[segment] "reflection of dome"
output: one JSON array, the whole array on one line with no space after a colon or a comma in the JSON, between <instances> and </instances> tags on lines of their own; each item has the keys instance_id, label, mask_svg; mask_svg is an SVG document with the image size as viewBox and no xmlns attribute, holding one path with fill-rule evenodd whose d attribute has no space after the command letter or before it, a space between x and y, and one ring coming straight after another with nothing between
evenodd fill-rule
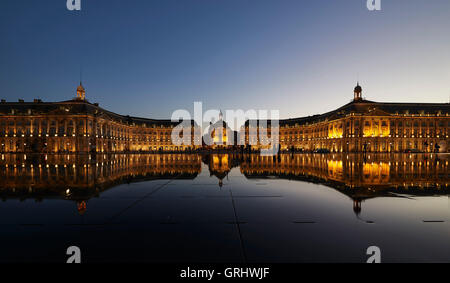
<instances>
[{"instance_id":1,"label":"reflection of dome","mask_svg":"<svg viewBox=\"0 0 450 283\"><path fill-rule=\"evenodd\" d=\"M361 200L357 199L354 199L353 202L353 210L356 215L359 215L361 212Z\"/></svg>"},{"instance_id":2,"label":"reflection of dome","mask_svg":"<svg viewBox=\"0 0 450 283\"><path fill-rule=\"evenodd\" d=\"M79 214L82 215L86 212L87 208L87 205L85 201L79 201L81 202L77 202L77 209Z\"/></svg>"},{"instance_id":3,"label":"reflection of dome","mask_svg":"<svg viewBox=\"0 0 450 283\"><path fill-rule=\"evenodd\" d=\"M233 154L209 154L202 157L202 161L208 166L210 177L214 176L218 179L219 187L223 187L224 183L223 181L226 177L228 180L228 176L231 171L231 169L240 166L240 159L235 157Z\"/></svg>"},{"instance_id":4,"label":"reflection of dome","mask_svg":"<svg viewBox=\"0 0 450 283\"><path fill-rule=\"evenodd\" d=\"M210 176L215 176L219 181L219 187L223 187L223 179L225 179L230 171L231 170L229 156L226 154L222 155L213 155L209 156L208 165L210 173Z\"/></svg>"}]
</instances>

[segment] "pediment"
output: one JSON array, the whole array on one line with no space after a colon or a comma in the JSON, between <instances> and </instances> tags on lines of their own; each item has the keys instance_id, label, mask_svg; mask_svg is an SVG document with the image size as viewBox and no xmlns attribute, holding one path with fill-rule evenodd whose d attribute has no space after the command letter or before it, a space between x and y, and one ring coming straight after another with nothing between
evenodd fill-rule
<instances>
[{"instance_id":1,"label":"pediment","mask_svg":"<svg viewBox=\"0 0 450 283\"><path fill-rule=\"evenodd\" d=\"M62 109L56 108L57 109L50 110L46 112L46 115L67 115L72 113L66 111Z\"/></svg>"},{"instance_id":2,"label":"pediment","mask_svg":"<svg viewBox=\"0 0 450 283\"><path fill-rule=\"evenodd\" d=\"M98 113L97 118L101 118L107 120L116 120L116 118L109 114L105 112L99 112L99 115Z\"/></svg>"},{"instance_id":3,"label":"pediment","mask_svg":"<svg viewBox=\"0 0 450 283\"><path fill-rule=\"evenodd\" d=\"M365 114L365 115L370 116L388 116L392 115L390 113L378 108L372 108L374 109L369 109Z\"/></svg>"}]
</instances>

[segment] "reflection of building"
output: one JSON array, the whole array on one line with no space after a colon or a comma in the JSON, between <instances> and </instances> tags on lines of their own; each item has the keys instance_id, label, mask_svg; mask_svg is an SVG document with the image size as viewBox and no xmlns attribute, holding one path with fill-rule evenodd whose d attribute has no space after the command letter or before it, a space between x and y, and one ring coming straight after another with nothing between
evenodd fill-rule
<instances>
[{"instance_id":1,"label":"reflection of building","mask_svg":"<svg viewBox=\"0 0 450 283\"><path fill-rule=\"evenodd\" d=\"M87 208L87 206L86 201L80 201L78 202L77 203L77 209L80 215L82 215L86 212Z\"/></svg>"},{"instance_id":2,"label":"reflection of building","mask_svg":"<svg viewBox=\"0 0 450 283\"><path fill-rule=\"evenodd\" d=\"M194 179L201 171L201 159L199 155L189 154L134 154L94 155L95 159L87 155L46 155L5 154L0 161L0 196L3 200L11 198L17 198L21 199L32 198L39 200L46 198L60 198L72 200L77 202L77 209L80 214L86 213L87 205L86 201L102 192L119 184L142 181L148 181L160 179Z\"/></svg>"},{"instance_id":3,"label":"reflection of building","mask_svg":"<svg viewBox=\"0 0 450 283\"><path fill-rule=\"evenodd\" d=\"M191 132L191 143L186 145L174 145L171 138L172 130L179 124L166 120L157 120L118 115L100 108L97 104L91 104L85 98L85 88L80 84L77 89L77 96L72 100L54 103L46 103L39 100L32 102L25 102L21 100L16 103L1 101L0 106L0 152L42 152L46 153L59 152L112 152L143 151L183 151L187 149L195 149L201 145L201 129L191 120L191 128L186 130ZM200 139L195 141L196 136ZM197 135L193 135L196 130Z\"/></svg>"},{"instance_id":4,"label":"reflection of building","mask_svg":"<svg viewBox=\"0 0 450 283\"><path fill-rule=\"evenodd\" d=\"M450 176L448 155L428 154L370 154L366 156L354 154L282 154L277 157L271 157L255 155L247 155L241 165L241 172L248 178L278 178L303 181L323 184L336 189L352 198L355 213L360 213L362 200L369 198L388 195L392 197L392 193L423 194L447 194Z\"/></svg>"},{"instance_id":5,"label":"reflection of building","mask_svg":"<svg viewBox=\"0 0 450 283\"><path fill-rule=\"evenodd\" d=\"M365 100L362 96L362 88L358 84L354 90L354 97L352 101L338 109L321 115L279 121L279 139L282 150L302 150L311 151L317 149L327 149L334 152L403 152L407 150L416 150L426 152L433 152L437 150L441 152L448 151L448 142L450 127L450 118L449 114L450 104L446 103L382 103ZM261 143L262 138L258 138L258 132L251 127L251 123L247 122L245 127L246 135L246 142L258 143L254 148L262 148ZM269 138L271 134L269 122L268 134Z\"/></svg>"},{"instance_id":6,"label":"reflection of building","mask_svg":"<svg viewBox=\"0 0 450 283\"><path fill-rule=\"evenodd\" d=\"M369 188L378 190L404 187L409 188L421 188L441 186L446 188L449 182L448 159L446 155L439 156L435 154L392 154L369 154L365 157L361 155L349 154L283 154L276 158L272 157L255 155L248 155L241 164L241 172L247 177L259 177L276 176L281 178L292 179L325 181L334 187L338 186L344 188Z\"/></svg>"},{"instance_id":7,"label":"reflection of building","mask_svg":"<svg viewBox=\"0 0 450 283\"><path fill-rule=\"evenodd\" d=\"M219 181L219 186L222 187L223 185L223 180L228 177L228 175L232 168L239 166L239 158L232 154L209 154L203 156L203 162L208 165L210 176L215 176Z\"/></svg>"},{"instance_id":8,"label":"reflection of building","mask_svg":"<svg viewBox=\"0 0 450 283\"><path fill-rule=\"evenodd\" d=\"M218 178L220 187L233 168L240 166L241 173L248 178L276 178L318 183L331 187L352 198L355 212L361 211L361 201L373 197L388 195L395 193L420 194L448 194L449 176L449 155L423 154L369 154L365 157L360 155L348 154L282 154L272 157L253 154L126 154L68 155L47 155L3 154L0 160L0 198L4 200L33 198L39 201L48 198L75 200L78 212L83 215L88 209L88 200L111 188L124 183L165 179L194 179L201 172L202 160L208 167L210 175Z\"/></svg>"}]
</instances>

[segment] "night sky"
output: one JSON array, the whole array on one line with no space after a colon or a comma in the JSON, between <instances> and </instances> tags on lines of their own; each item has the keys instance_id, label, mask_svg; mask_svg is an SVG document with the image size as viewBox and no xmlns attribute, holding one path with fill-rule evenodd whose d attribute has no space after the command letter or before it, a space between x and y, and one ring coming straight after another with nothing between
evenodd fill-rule
<instances>
[{"instance_id":1,"label":"night sky","mask_svg":"<svg viewBox=\"0 0 450 283\"><path fill-rule=\"evenodd\" d=\"M82 11L67 11L66 0L2 0L0 4L0 97L9 101L41 99L45 101L61 101L71 99L80 80L80 68L88 100L116 113L153 118L170 118L173 111L182 108L193 112L193 101L202 101L205 109L279 109L281 119L327 112L347 103L354 97L352 92L358 78L364 90L363 95L369 100L403 102L448 102L450 94L450 0L382 0L382 11L368 11L365 0L177 0L82 0Z\"/></svg>"}]
</instances>

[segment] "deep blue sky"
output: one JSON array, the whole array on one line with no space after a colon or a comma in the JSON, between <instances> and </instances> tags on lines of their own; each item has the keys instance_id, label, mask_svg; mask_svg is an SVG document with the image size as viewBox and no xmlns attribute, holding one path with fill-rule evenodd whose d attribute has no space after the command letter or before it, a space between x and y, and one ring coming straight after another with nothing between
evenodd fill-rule
<instances>
[{"instance_id":1,"label":"deep blue sky","mask_svg":"<svg viewBox=\"0 0 450 283\"><path fill-rule=\"evenodd\" d=\"M80 65L83 70L83 80L89 100L117 113L156 118L170 118L172 111L181 108L193 111L193 101L202 101L205 108L238 109L279 109L282 119L320 113L334 109L350 101L358 75L367 99L379 101L395 101L448 102L450 93L450 0L382 0L382 12L371 12L366 9L366 0L157 0L82 0L82 12L67 11L66 0L2 0L0 6L0 97L9 100L41 98L46 101L59 101L73 98L79 79Z\"/></svg>"}]
</instances>

